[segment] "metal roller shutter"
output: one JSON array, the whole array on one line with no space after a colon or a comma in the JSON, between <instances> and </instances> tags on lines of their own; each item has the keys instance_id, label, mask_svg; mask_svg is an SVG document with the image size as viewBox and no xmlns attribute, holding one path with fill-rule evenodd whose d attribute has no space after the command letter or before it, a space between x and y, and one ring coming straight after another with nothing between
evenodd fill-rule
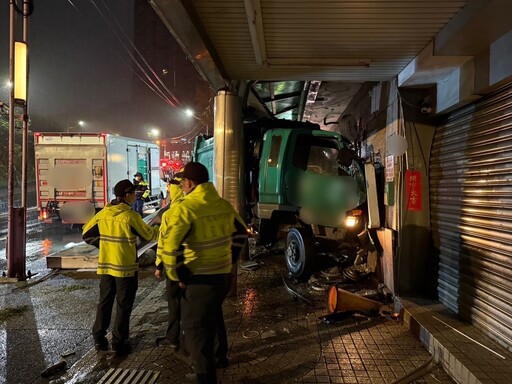
<instances>
[{"instance_id":1,"label":"metal roller shutter","mask_svg":"<svg viewBox=\"0 0 512 384\"><path fill-rule=\"evenodd\" d=\"M431 224L434 247L439 254L438 294L441 302L508 348L512 350L512 85L480 101L451 114L443 125L437 128L431 153L430 170Z\"/></svg>"}]
</instances>

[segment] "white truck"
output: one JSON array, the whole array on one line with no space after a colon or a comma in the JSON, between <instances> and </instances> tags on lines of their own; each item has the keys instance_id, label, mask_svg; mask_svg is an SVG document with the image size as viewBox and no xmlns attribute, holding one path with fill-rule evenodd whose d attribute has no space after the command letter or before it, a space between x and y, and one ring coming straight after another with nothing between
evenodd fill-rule
<instances>
[{"instance_id":1,"label":"white truck","mask_svg":"<svg viewBox=\"0 0 512 384\"><path fill-rule=\"evenodd\" d=\"M47 222L59 219L64 223L82 224L114 198L113 189L116 183L123 179L132 180L136 172L142 173L149 186L150 194L145 203L144 209L159 208L166 192L165 186L160 177L160 153L159 146L152 142L103 133L84 133L34 132L37 201L40 220Z\"/></svg>"}]
</instances>

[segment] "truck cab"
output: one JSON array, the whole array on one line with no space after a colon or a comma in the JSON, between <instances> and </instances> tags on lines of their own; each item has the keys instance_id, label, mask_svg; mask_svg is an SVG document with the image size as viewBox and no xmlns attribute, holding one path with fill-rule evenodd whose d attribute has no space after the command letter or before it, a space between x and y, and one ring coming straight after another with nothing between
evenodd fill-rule
<instances>
[{"instance_id":1,"label":"truck cab","mask_svg":"<svg viewBox=\"0 0 512 384\"><path fill-rule=\"evenodd\" d=\"M285 237L285 256L289 274L298 278L307 277L315 268L318 254L333 256L337 260L354 260L362 247L366 224L364 204L366 197L366 185L363 166L349 142L336 132L324 131L317 124L273 119L253 122L244 125L245 161L245 183L246 210L252 225L259 234L259 244L270 248L280 244L283 236ZM198 137L195 144L195 160L203 163L213 175L214 138Z\"/></svg>"},{"instance_id":2,"label":"truck cab","mask_svg":"<svg viewBox=\"0 0 512 384\"><path fill-rule=\"evenodd\" d=\"M289 273L295 277L305 277L314 270L318 253L327 254L338 260L345 259L354 259L361 244L359 236L365 229L364 209L360 209L366 198L364 171L361 163L347 141L338 133L320 130L318 126L311 124L292 128L274 128L266 130L261 141L255 140L253 156L259 158L257 169L257 182L248 180L251 191L254 219L256 219L261 245L275 245L283 231L286 235L285 256Z\"/></svg>"}]
</instances>

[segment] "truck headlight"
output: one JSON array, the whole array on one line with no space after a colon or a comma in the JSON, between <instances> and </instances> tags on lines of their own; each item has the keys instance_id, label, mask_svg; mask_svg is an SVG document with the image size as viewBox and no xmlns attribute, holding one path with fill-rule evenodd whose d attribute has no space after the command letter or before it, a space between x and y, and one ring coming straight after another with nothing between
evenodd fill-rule
<instances>
[{"instance_id":1,"label":"truck headlight","mask_svg":"<svg viewBox=\"0 0 512 384\"><path fill-rule=\"evenodd\" d=\"M344 227L348 229L357 227L360 222L360 219L363 213L363 211L359 209L352 209L354 210L347 211L344 220Z\"/></svg>"},{"instance_id":2,"label":"truck headlight","mask_svg":"<svg viewBox=\"0 0 512 384\"><path fill-rule=\"evenodd\" d=\"M347 228L351 228L355 227L355 226L357 222L357 218L354 216L347 216L345 219L345 227Z\"/></svg>"}]
</instances>

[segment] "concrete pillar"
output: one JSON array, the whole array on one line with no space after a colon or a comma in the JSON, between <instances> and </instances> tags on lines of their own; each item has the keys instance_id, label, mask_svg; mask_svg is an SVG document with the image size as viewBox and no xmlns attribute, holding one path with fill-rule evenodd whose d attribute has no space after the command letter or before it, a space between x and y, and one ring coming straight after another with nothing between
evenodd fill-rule
<instances>
[{"instance_id":1,"label":"concrete pillar","mask_svg":"<svg viewBox=\"0 0 512 384\"><path fill-rule=\"evenodd\" d=\"M244 162L243 128L242 117L241 101L237 94L227 91L219 91L215 99L214 126L214 172L215 178L214 182L219 195L229 201L238 212L244 217L244 184L245 176L243 172Z\"/></svg>"},{"instance_id":2,"label":"concrete pillar","mask_svg":"<svg viewBox=\"0 0 512 384\"><path fill-rule=\"evenodd\" d=\"M244 188L245 175L243 171L245 154L244 151L241 100L236 94L228 91L219 91L215 98L214 119L214 172L215 178L214 182L219 195L229 201L241 216L243 218L245 217L244 206L245 199ZM236 296L237 288L237 264L232 268L231 279L231 287L227 297L232 297ZM246 246L241 256L242 259L246 257L247 248Z\"/></svg>"}]
</instances>

